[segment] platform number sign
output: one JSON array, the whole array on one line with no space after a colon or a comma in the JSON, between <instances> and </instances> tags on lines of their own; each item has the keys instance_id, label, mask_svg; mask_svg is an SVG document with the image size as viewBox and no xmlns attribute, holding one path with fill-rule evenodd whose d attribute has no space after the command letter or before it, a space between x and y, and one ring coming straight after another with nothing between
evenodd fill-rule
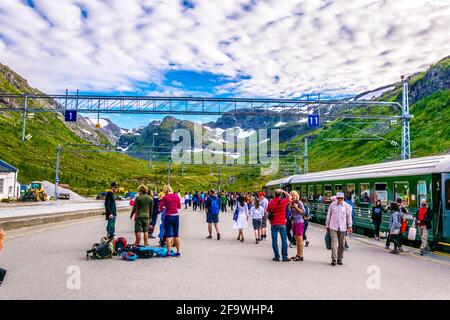
<instances>
[{"instance_id":1,"label":"platform number sign","mask_svg":"<svg viewBox=\"0 0 450 320\"><path fill-rule=\"evenodd\" d=\"M65 113L65 121L68 122L76 122L77 118L77 110L66 110Z\"/></svg>"},{"instance_id":2,"label":"platform number sign","mask_svg":"<svg viewBox=\"0 0 450 320\"><path fill-rule=\"evenodd\" d=\"M320 126L320 116L318 115L308 115L308 126Z\"/></svg>"}]
</instances>

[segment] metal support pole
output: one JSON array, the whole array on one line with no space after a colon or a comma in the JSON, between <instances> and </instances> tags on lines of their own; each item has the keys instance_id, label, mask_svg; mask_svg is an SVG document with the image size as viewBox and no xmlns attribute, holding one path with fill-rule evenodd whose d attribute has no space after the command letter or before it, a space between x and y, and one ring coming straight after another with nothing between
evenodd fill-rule
<instances>
[{"instance_id":1,"label":"metal support pole","mask_svg":"<svg viewBox=\"0 0 450 320\"><path fill-rule=\"evenodd\" d=\"M308 172L308 137L305 137L304 140L305 147L304 154L304 174L307 174Z\"/></svg>"},{"instance_id":2,"label":"metal support pole","mask_svg":"<svg viewBox=\"0 0 450 320\"><path fill-rule=\"evenodd\" d=\"M221 191L221 167L219 166L218 182L218 193L222 192Z\"/></svg>"},{"instance_id":3,"label":"metal support pole","mask_svg":"<svg viewBox=\"0 0 450 320\"><path fill-rule=\"evenodd\" d=\"M403 118L402 125L402 147L401 158L402 160L411 158L410 141L410 120L411 116L409 113L409 101L408 94L409 89L408 86L408 82L403 75L401 79L403 83L402 107L402 114Z\"/></svg>"},{"instance_id":4,"label":"metal support pole","mask_svg":"<svg viewBox=\"0 0 450 320\"><path fill-rule=\"evenodd\" d=\"M57 149L56 167L55 180L54 200L55 201L59 200L58 199L58 194L59 176L59 166L60 162L61 146L62 145L58 144Z\"/></svg>"},{"instance_id":5,"label":"metal support pole","mask_svg":"<svg viewBox=\"0 0 450 320\"><path fill-rule=\"evenodd\" d=\"M26 95L24 95L24 108L23 115L22 132L22 143L24 143L25 139L25 132L26 122L27 112L28 96Z\"/></svg>"},{"instance_id":6,"label":"metal support pole","mask_svg":"<svg viewBox=\"0 0 450 320\"><path fill-rule=\"evenodd\" d=\"M170 187L170 181L171 165L171 161L169 158L168 163L168 184Z\"/></svg>"},{"instance_id":7,"label":"metal support pole","mask_svg":"<svg viewBox=\"0 0 450 320\"><path fill-rule=\"evenodd\" d=\"M296 159L296 155L294 155L294 175L297 174L297 164L296 166L297 162Z\"/></svg>"}]
</instances>

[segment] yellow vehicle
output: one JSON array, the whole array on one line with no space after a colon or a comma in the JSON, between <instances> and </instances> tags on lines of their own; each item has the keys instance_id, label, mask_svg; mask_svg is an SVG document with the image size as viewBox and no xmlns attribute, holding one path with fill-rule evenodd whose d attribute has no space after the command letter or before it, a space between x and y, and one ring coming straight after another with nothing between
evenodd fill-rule
<instances>
[{"instance_id":1,"label":"yellow vehicle","mask_svg":"<svg viewBox=\"0 0 450 320\"><path fill-rule=\"evenodd\" d=\"M22 198L22 201L46 201L48 196L47 195L44 191L42 187L42 182L38 181L32 181L29 188L26 192Z\"/></svg>"}]
</instances>

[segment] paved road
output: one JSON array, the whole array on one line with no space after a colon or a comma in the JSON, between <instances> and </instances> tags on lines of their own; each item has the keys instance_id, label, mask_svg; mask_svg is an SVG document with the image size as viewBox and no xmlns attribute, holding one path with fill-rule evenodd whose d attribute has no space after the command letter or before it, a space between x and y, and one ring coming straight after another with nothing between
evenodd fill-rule
<instances>
[{"instance_id":1,"label":"paved road","mask_svg":"<svg viewBox=\"0 0 450 320\"><path fill-rule=\"evenodd\" d=\"M7 278L0 290L0 299L229 299L450 299L450 264L432 262L408 254L397 256L386 253L382 248L349 238L350 251L346 252L343 266L329 266L330 253L324 247L322 226L313 226L308 230L311 243L305 250L305 262L273 262L270 241L255 245L250 228L246 231L246 240L243 244L235 240L236 235L232 227L232 215L221 215L223 240L206 240L206 226L203 213L184 211L181 220L181 232L183 239L182 258L155 258L130 262L118 259L86 261L84 252L104 233L105 221L100 218L95 218L38 229L10 232L0 256L0 265L8 270ZM72 265L80 266L81 274L81 290L68 290L66 283L68 277L67 268ZM367 270L369 266L378 266L381 276L380 289L369 289L367 283L369 276ZM132 224L127 215L122 215L118 220L118 234L132 240ZM290 255L294 255L294 249L290 249Z\"/></svg>"},{"instance_id":2,"label":"paved road","mask_svg":"<svg viewBox=\"0 0 450 320\"><path fill-rule=\"evenodd\" d=\"M91 210L100 209L104 209L104 201L98 201L94 200L90 201L67 201L62 200L55 202L51 201L37 202L31 205L27 202L22 205L13 204L15 206L9 205L0 206L0 218L7 218L29 216L48 214L55 214L71 212ZM129 206L129 201L117 201L117 207L119 208Z\"/></svg>"}]
</instances>

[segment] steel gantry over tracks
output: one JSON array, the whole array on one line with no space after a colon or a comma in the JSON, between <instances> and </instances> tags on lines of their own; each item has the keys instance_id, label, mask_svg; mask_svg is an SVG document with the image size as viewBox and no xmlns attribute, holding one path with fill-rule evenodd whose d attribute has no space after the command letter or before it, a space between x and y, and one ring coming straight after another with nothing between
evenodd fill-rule
<instances>
[{"instance_id":1,"label":"steel gantry over tracks","mask_svg":"<svg viewBox=\"0 0 450 320\"><path fill-rule=\"evenodd\" d=\"M299 99L262 99L228 98L176 97L142 96L125 96L77 95L12 94L0 94L0 111L6 111L23 112L22 142L25 138L25 126L27 113L51 112L64 114L68 110L75 110L81 114L93 113L98 114L152 114L175 115L221 115L226 114L243 116L247 115L288 116L306 117L312 114L318 114L321 118L330 120L339 119L376 119L401 121L403 127L402 144L402 159L410 158L409 123L411 116L409 112L408 100L404 98L403 105L397 102L349 100ZM379 109L384 108L385 114L370 112L371 109ZM365 110L367 114L349 112L357 109ZM408 94L404 90L404 96Z\"/></svg>"}]
</instances>

